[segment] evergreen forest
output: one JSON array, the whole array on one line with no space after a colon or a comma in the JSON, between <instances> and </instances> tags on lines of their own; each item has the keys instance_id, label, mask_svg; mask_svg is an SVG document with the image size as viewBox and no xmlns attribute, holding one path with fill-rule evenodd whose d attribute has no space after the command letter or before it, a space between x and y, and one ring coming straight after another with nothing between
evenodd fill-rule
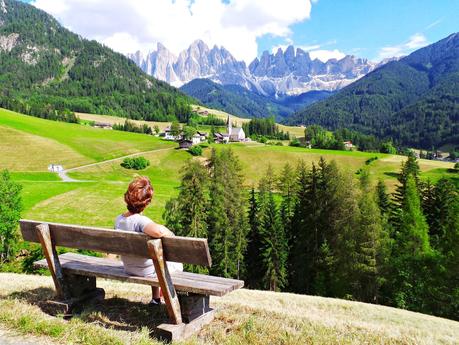
<instances>
[{"instance_id":1,"label":"evergreen forest","mask_svg":"<svg viewBox=\"0 0 459 345\"><path fill-rule=\"evenodd\" d=\"M401 166L396 191L389 194L383 181L373 181L364 168L357 177L338 167L334 161L321 160L309 166L300 161L295 165L286 164L279 174L269 168L257 187L253 186L249 192L243 188L243 176L240 162L231 149L213 151L208 167L191 159L183 169L179 196L167 202L164 216L167 226L182 236L208 237L214 265L210 268L210 274L244 279L249 288L333 297L392 306L454 319L459 319L459 292L457 288L459 273L459 190L450 180L442 178L436 184L420 181L417 159L411 154ZM194 271L204 271L199 267L187 267Z\"/></svg>"}]
</instances>

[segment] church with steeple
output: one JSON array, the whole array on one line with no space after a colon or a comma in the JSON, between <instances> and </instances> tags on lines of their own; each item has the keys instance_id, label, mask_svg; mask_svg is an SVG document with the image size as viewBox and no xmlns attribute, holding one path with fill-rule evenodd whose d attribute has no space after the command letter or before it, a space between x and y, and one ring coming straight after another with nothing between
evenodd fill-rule
<instances>
[{"instance_id":1,"label":"church with steeple","mask_svg":"<svg viewBox=\"0 0 459 345\"><path fill-rule=\"evenodd\" d=\"M233 125L229 116L228 115L227 122L227 132L229 139L230 142L239 142L244 141L246 140L246 136L244 131L242 127L233 127Z\"/></svg>"}]
</instances>

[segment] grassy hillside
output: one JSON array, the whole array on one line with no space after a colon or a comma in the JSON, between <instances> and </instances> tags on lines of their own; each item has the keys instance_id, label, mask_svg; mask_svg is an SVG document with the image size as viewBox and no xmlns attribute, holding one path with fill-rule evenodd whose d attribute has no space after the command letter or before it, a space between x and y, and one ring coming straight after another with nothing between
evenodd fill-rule
<instances>
[{"instance_id":1,"label":"grassy hillside","mask_svg":"<svg viewBox=\"0 0 459 345\"><path fill-rule=\"evenodd\" d=\"M92 128L87 126L50 121L27 116L0 109L0 134L2 138L0 145L0 159L1 167L8 168L13 174L13 178L22 184L24 205L23 217L70 223L76 223L112 227L114 216L125 209L122 196L129 181L138 173L151 177L155 189L155 196L151 207L146 210L146 214L156 220L160 220L167 200L177 195L182 165L192 157L189 153L175 149L176 144L163 141L155 137L139 134ZM370 172L376 178L384 178L389 188L393 188L396 182L396 175L404 157L370 153L308 149L283 146L268 146L257 143L248 144L212 145L219 150L230 146L239 157L244 170L246 188L256 184L270 163L276 172L287 162L295 165L299 159L307 163L317 162L322 156L329 160L333 159L353 173L362 167L369 158L376 156L379 159L370 164ZM121 159L107 162L103 161L128 154L149 151L143 154L152 163L148 168L139 172L125 169L120 166ZM454 164L435 161L420 160L420 166L424 176L435 180L445 175L452 177L458 175L447 172ZM67 174L81 183L62 183L56 175L47 172L48 163L61 163L65 168L78 167L97 161L102 164L80 168ZM204 156L210 156L210 148L204 151ZM215 112L218 116L225 117L225 113ZM241 119L231 117L236 123Z\"/></svg>"},{"instance_id":2,"label":"grassy hillside","mask_svg":"<svg viewBox=\"0 0 459 345\"><path fill-rule=\"evenodd\" d=\"M117 157L138 152L171 147L175 145L162 141L155 137L132 133L98 129L86 126L46 120L23 115L0 108L0 136L7 139L1 143L0 148L5 161L4 167L16 170L28 171L29 170L42 171L46 170L48 164L53 162L63 164L66 169L84 163L89 163ZM25 168L15 169L9 165L25 164L17 162L26 162L26 157L30 157L30 151L25 146L28 142L32 150L41 150L47 157L40 154L33 157L37 164L27 163ZM24 149L15 151L14 156L4 154L8 148L14 147L16 145L24 145ZM16 137L16 131L20 131L22 136ZM26 140L25 144L21 142L22 137ZM47 159L53 157L52 162Z\"/></svg>"},{"instance_id":3,"label":"grassy hillside","mask_svg":"<svg viewBox=\"0 0 459 345\"><path fill-rule=\"evenodd\" d=\"M185 344L285 344L456 344L459 337L459 323L444 319L387 307L328 298L242 289L221 298L211 298L211 305L218 309L215 321L203 328L199 334L188 340ZM0 273L0 325L28 335L32 334L40 336L47 341L81 344L159 344L156 340L148 337L147 327L153 319L158 323L165 314L165 310L157 312L144 304L149 301L149 287L103 280L99 280L98 285L106 290L106 300L99 305L88 307L82 315L66 322L59 318L51 317L41 309L46 306L45 300L53 298L52 281L50 277L20 275Z\"/></svg>"}]
</instances>

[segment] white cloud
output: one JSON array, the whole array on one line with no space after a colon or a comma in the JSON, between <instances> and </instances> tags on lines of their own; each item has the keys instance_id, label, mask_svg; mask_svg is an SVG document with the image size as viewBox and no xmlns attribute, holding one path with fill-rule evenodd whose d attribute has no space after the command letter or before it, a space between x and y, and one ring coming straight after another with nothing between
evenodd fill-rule
<instances>
[{"instance_id":1,"label":"white cloud","mask_svg":"<svg viewBox=\"0 0 459 345\"><path fill-rule=\"evenodd\" d=\"M316 59L316 58L324 62L325 62L331 59L337 59L337 60L341 59L347 55L336 49L332 50L318 50L310 51L310 55L312 59Z\"/></svg>"},{"instance_id":2,"label":"white cloud","mask_svg":"<svg viewBox=\"0 0 459 345\"><path fill-rule=\"evenodd\" d=\"M290 25L309 19L312 0L231 0L225 3L220 0L97 0L35 0L32 4L53 15L64 25L84 37L97 40L122 53L131 53L137 50L146 51L156 48L156 42L161 42L175 54L188 47L191 42L200 38L210 45L222 45L234 54L236 58L251 61L257 54L257 38L267 34L287 38L291 35Z\"/></svg>"},{"instance_id":3,"label":"white cloud","mask_svg":"<svg viewBox=\"0 0 459 345\"><path fill-rule=\"evenodd\" d=\"M387 46L380 49L378 56L378 61L386 58L394 57L398 57L402 56L407 55L413 51L429 44L428 40L422 33L416 33L410 37L408 41L397 45L391 46Z\"/></svg>"}]
</instances>

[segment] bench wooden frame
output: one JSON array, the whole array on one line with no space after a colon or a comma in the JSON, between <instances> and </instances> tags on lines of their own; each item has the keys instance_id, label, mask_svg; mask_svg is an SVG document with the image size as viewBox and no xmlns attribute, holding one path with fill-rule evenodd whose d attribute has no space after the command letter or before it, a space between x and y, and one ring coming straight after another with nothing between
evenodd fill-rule
<instances>
[{"instance_id":1,"label":"bench wooden frame","mask_svg":"<svg viewBox=\"0 0 459 345\"><path fill-rule=\"evenodd\" d=\"M20 227L24 240L41 244L46 259L35 262L34 266L49 269L55 286L58 302L53 302L59 306L64 314L71 315L73 309L89 301L104 299L105 295L104 290L96 287L96 278L100 277L161 287L170 323L159 325L155 331L156 335L169 341L183 339L199 331L202 326L212 321L214 317L214 310L209 307L209 295L222 296L244 285L244 281L183 272L170 273L165 261L172 261L211 267L211 259L206 239L182 237L171 237L159 239L153 239L145 234L116 230L25 220L20 220ZM91 257L73 253L58 255L56 250L57 246L90 250L121 255L133 255L153 260L157 278L130 276L124 272L121 262L109 259ZM182 292L179 296L176 291Z\"/></svg>"}]
</instances>

